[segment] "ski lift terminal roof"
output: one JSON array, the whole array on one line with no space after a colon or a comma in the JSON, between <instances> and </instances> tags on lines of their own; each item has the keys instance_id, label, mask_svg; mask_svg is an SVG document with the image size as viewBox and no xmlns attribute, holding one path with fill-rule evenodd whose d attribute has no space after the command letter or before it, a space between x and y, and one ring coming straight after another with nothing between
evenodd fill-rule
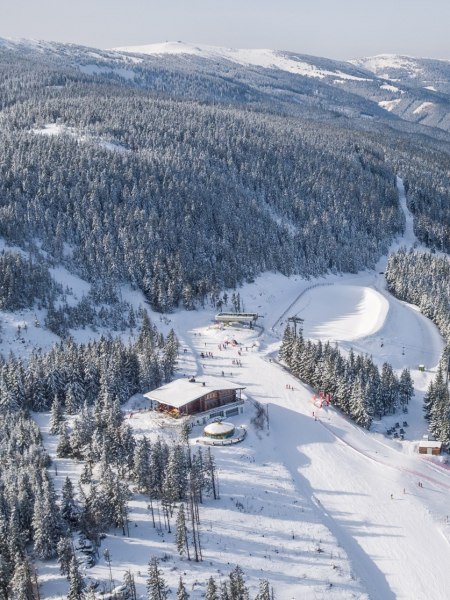
<instances>
[{"instance_id":1,"label":"ski lift terminal roof","mask_svg":"<svg viewBox=\"0 0 450 600\"><path fill-rule=\"evenodd\" d=\"M192 402L210 393L227 390L244 390L244 386L232 383L221 377L208 377L193 380L185 378L177 379L154 390L146 393L144 397L161 404L173 407L179 409Z\"/></svg>"},{"instance_id":2,"label":"ski lift terminal roof","mask_svg":"<svg viewBox=\"0 0 450 600\"><path fill-rule=\"evenodd\" d=\"M257 321L259 315L256 313L239 313L221 312L215 315L215 320L221 322L249 322L251 323Z\"/></svg>"}]
</instances>

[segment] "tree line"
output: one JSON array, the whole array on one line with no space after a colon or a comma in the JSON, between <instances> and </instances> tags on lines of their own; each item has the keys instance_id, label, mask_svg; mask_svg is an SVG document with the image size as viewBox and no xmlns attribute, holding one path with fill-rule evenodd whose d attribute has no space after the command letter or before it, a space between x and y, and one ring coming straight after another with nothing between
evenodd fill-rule
<instances>
[{"instance_id":1,"label":"tree line","mask_svg":"<svg viewBox=\"0 0 450 600\"><path fill-rule=\"evenodd\" d=\"M172 329L165 339L150 321L147 313L144 309L141 313L141 326L137 333L135 341L128 345L117 339L103 337L87 344L76 344L70 337L57 344L47 353L36 351L32 353L27 362L13 356L4 359L0 356L0 407L14 409L24 407L39 411L49 410L55 399L71 414L77 413L85 403L92 405L99 394L107 394L123 403L136 393L152 389L171 379L174 371L178 350L178 341Z\"/></svg>"},{"instance_id":2,"label":"tree line","mask_svg":"<svg viewBox=\"0 0 450 600\"><path fill-rule=\"evenodd\" d=\"M409 370L405 368L398 379L389 363L384 363L380 371L369 356L355 355L352 348L347 357L328 342L324 344L320 341L316 343L304 339L301 332L296 333L289 324L285 329L278 357L288 366L293 375L322 393L324 397L329 394L333 405L346 414L359 425L369 429L374 417L380 418L385 415L394 413L399 409L406 408L414 392L413 386Z\"/></svg>"}]
</instances>

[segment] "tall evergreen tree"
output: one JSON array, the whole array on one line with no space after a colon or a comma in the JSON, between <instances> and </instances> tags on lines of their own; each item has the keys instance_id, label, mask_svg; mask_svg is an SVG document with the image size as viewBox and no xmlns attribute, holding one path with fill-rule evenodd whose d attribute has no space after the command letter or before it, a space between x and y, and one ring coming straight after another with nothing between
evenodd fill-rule
<instances>
[{"instance_id":1,"label":"tall evergreen tree","mask_svg":"<svg viewBox=\"0 0 450 600\"><path fill-rule=\"evenodd\" d=\"M219 595L216 583L213 577L211 576L208 581L205 597L205 600L219 600Z\"/></svg>"},{"instance_id":2,"label":"tall evergreen tree","mask_svg":"<svg viewBox=\"0 0 450 600\"><path fill-rule=\"evenodd\" d=\"M187 592L181 576L180 577L177 592L176 600L189 600L189 595Z\"/></svg>"},{"instance_id":3,"label":"tall evergreen tree","mask_svg":"<svg viewBox=\"0 0 450 600\"><path fill-rule=\"evenodd\" d=\"M84 600L85 596L85 591L86 585L79 571L79 567L75 555L71 561L69 569L69 574L68 578L69 582L68 600Z\"/></svg>"},{"instance_id":4,"label":"tall evergreen tree","mask_svg":"<svg viewBox=\"0 0 450 600\"><path fill-rule=\"evenodd\" d=\"M170 591L163 577L159 567L158 560L154 557L152 557L149 562L148 568L147 589L147 596L148 600L167 600Z\"/></svg>"}]
</instances>

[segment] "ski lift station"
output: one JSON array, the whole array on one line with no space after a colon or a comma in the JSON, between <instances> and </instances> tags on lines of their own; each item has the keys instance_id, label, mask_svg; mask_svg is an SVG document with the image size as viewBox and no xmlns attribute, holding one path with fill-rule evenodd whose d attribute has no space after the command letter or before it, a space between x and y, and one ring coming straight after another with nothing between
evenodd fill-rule
<instances>
[{"instance_id":1,"label":"ski lift station","mask_svg":"<svg viewBox=\"0 0 450 600\"><path fill-rule=\"evenodd\" d=\"M215 315L215 321L221 323L229 323L227 324L236 323L247 323L251 326L257 321L258 317L258 313L239 313L221 312Z\"/></svg>"}]
</instances>

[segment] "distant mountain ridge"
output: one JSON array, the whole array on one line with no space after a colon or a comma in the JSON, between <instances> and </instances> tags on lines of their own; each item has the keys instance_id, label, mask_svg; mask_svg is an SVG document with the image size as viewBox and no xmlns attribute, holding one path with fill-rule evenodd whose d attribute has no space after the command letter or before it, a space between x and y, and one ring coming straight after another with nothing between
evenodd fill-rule
<instances>
[{"instance_id":1,"label":"distant mountain ridge","mask_svg":"<svg viewBox=\"0 0 450 600\"><path fill-rule=\"evenodd\" d=\"M160 44L115 48L116 52L146 55L155 57L170 56L202 58L211 61L229 61L248 68L253 67L284 71L290 74L320 80L335 87L340 87L374 102L385 111L396 115L405 120L450 131L450 61L433 59L417 58L388 54L352 60L347 62L289 52L266 49L237 49L191 44L180 42L168 42Z\"/></svg>"},{"instance_id":2,"label":"distant mountain ridge","mask_svg":"<svg viewBox=\"0 0 450 600\"><path fill-rule=\"evenodd\" d=\"M200 100L226 100L271 105L275 109L314 118L330 118L373 119L385 121L395 127L395 118L423 126L438 128L450 133L450 61L407 57L387 54L348 61L342 61L285 51L265 49L236 49L178 42L122 47L105 50L55 42L0 39L0 50L12 51L18 50L27 55L48 55L82 71L87 74L125 79L136 85L176 94L167 81L176 72L178 77L191 78L191 86L184 85L181 94Z\"/></svg>"}]
</instances>

